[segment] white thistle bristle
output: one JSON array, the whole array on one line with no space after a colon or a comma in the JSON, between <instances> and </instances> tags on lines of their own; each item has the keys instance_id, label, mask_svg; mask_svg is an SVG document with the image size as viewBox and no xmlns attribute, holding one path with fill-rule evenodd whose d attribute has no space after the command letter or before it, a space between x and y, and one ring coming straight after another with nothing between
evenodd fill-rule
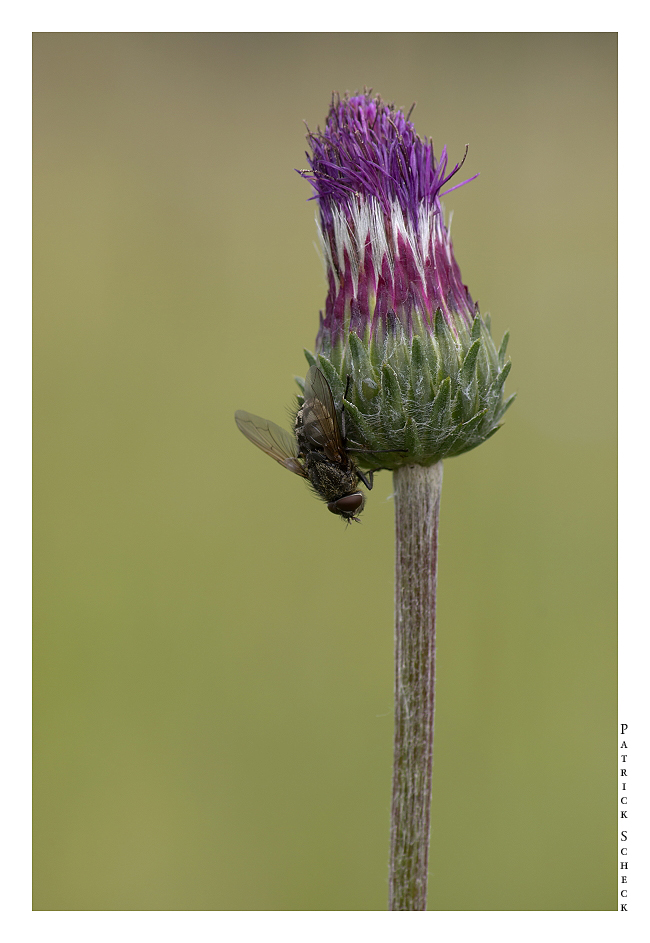
<instances>
[{"instance_id":1,"label":"white thistle bristle","mask_svg":"<svg viewBox=\"0 0 650 943\"><path fill-rule=\"evenodd\" d=\"M319 219L317 225L322 254L327 270L332 271L339 288L341 283L338 273L344 273L348 265L355 292L358 287L359 271L365 258L366 242L370 242L373 265L376 272L380 272L383 262L387 259L391 272L394 271L394 262L399 250L398 242L400 237L407 245L420 275L423 279L425 262L433 256L433 244L436 239L447 242L444 225L439 212L433 207L420 206L416 228L396 201L392 204L388 228L384 211L378 200L373 197L354 200L347 212L337 205L331 206L333 238L327 236Z\"/></svg>"}]
</instances>

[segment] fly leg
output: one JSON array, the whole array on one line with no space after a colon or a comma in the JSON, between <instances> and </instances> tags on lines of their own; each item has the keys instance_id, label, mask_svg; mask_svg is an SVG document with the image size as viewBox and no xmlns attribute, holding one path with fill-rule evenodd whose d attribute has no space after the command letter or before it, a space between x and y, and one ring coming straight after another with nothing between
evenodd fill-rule
<instances>
[{"instance_id":1,"label":"fly leg","mask_svg":"<svg viewBox=\"0 0 650 943\"><path fill-rule=\"evenodd\" d=\"M352 378L348 373L347 377L346 386L342 402L341 413L341 429L342 439L345 447L346 442L345 419L345 400L348 394Z\"/></svg>"},{"instance_id":2,"label":"fly leg","mask_svg":"<svg viewBox=\"0 0 650 943\"><path fill-rule=\"evenodd\" d=\"M370 470L367 478L363 471L357 467L356 472L359 477L368 490L372 490L374 479L374 470Z\"/></svg>"},{"instance_id":3,"label":"fly leg","mask_svg":"<svg viewBox=\"0 0 650 943\"><path fill-rule=\"evenodd\" d=\"M348 394L352 379L351 375L348 373L341 409L341 431L343 443L346 451L361 452L389 452L408 453L407 449L398 449L394 450L388 449L374 450L376 449L352 448L348 448L346 437L345 408L345 401ZM374 470L368 471L368 478L357 466L356 471L360 479L369 491L373 489Z\"/></svg>"}]
</instances>

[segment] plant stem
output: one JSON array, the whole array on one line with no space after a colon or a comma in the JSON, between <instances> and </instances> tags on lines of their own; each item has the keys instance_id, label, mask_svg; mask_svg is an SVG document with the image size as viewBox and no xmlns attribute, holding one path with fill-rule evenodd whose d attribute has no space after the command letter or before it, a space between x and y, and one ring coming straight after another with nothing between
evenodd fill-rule
<instances>
[{"instance_id":1,"label":"plant stem","mask_svg":"<svg viewBox=\"0 0 650 943\"><path fill-rule=\"evenodd\" d=\"M426 910L433 750L435 662L435 622L439 509L442 480L442 462L426 467L411 464L394 471L396 558L395 583L395 708L393 793L391 813L391 850L389 888L389 910Z\"/></svg>"}]
</instances>

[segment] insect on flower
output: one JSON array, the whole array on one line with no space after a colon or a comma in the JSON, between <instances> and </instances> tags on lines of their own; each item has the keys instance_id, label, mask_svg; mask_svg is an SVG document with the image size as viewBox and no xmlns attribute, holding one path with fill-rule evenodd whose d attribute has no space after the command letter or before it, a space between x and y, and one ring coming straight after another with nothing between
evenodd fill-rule
<instances>
[{"instance_id":1,"label":"insect on flower","mask_svg":"<svg viewBox=\"0 0 650 943\"><path fill-rule=\"evenodd\" d=\"M329 510L348 521L359 521L357 514L364 510L365 496L358 489L359 480L371 491L373 483L373 471L366 476L351 458L349 452L367 450L351 448L347 443L345 431L345 409L342 403L340 423L332 392L326 378L318 367L311 366L305 379L304 400L296 414L294 436L272 422L242 410L235 412L236 425L248 439L285 468L308 480L315 493L326 502Z\"/></svg>"}]
</instances>

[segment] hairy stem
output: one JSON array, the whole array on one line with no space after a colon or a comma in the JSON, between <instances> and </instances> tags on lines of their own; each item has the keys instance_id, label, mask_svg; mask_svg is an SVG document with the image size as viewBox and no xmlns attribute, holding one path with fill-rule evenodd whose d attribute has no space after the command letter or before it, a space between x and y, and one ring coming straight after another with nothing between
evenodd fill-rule
<instances>
[{"instance_id":1,"label":"hairy stem","mask_svg":"<svg viewBox=\"0 0 650 943\"><path fill-rule=\"evenodd\" d=\"M393 792L391 814L391 848L389 890L389 910L426 910L433 746L434 712L436 588L439 508L442 482L442 461L428 467L413 465L401 468L394 472L396 555L395 586L395 710Z\"/></svg>"}]
</instances>

